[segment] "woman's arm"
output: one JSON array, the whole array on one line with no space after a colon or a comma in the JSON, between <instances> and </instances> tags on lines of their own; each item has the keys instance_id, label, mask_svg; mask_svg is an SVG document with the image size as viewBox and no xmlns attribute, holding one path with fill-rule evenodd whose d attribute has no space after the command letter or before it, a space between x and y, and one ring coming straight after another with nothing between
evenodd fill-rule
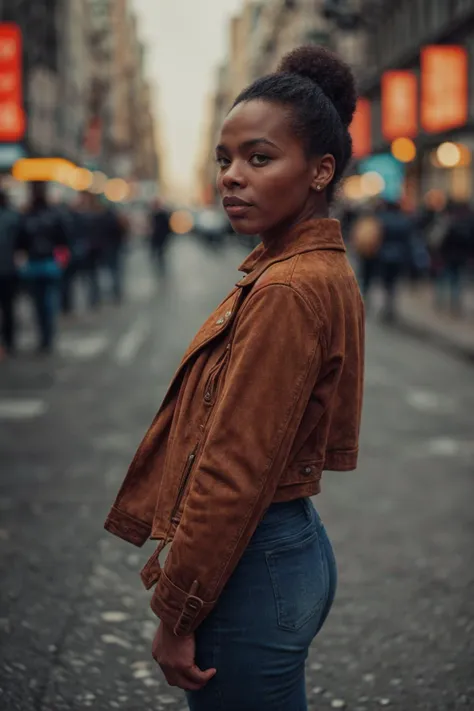
<instances>
[{"instance_id":1,"label":"woman's arm","mask_svg":"<svg viewBox=\"0 0 474 711\"><path fill-rule=\"evenodd\" d=\"M314 310L294 287L283 284L270 284L256 289L250 296L238 318L228 367L222 391L211 417L207 437L197 464L181 521L165 566L152 598L152 609L178 635L191 634L210 612L245 549L265 510L270 505L318 374L321 361L321 350L319 320Z\"/></svg>"}]
</instances>

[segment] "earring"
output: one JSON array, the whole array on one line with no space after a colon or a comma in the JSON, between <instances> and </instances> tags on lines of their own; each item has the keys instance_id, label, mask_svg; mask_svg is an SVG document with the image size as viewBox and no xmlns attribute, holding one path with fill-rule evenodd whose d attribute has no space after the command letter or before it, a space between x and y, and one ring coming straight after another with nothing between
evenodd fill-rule
<instances>
[{"instance_id":1,"label":"earring","mask_svg":"<svg viewBox=\"0 0 474 711\"><path fill-rule=\"evenodd\" d=\"M317 185L316 187L317 191L321 191L322 190L322 186L321 185Z\"/></svg>"}]
</instances>

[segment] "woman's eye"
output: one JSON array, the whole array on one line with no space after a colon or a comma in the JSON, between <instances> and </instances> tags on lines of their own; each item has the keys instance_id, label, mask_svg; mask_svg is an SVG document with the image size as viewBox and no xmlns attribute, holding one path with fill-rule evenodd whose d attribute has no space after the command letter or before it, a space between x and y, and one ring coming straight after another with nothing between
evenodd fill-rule
<instances>
[{"instance_id":1,"label":"woman's eye","mask_svg":"<svg viewBox=\"0 0 474 711\"><path fill-rule=\"evenodd\" d=\"M267 165L270 160L270 158L269 157L262 154L253 154L250 160L251 164L258 167L262 166Z\"/></svg>"},{"instance_id":2,"label":"woman's eye","mask_svg":"<svg viewBox=\"0 0 474 711\"><path fill-rule=\"evenodd\" d=\"M230 164L228 163L230 162L226 157L222 156L217 156L216 158L216 162L218 166L222 168L223 168Z\"/></svg>"}]
</instances>

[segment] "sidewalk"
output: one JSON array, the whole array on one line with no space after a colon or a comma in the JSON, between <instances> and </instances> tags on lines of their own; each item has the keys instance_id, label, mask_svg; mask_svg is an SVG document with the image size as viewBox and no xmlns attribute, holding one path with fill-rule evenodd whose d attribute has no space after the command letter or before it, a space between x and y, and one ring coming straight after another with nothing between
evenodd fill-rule
<instances>
[{"instance_id":1,"label":"sidewalk","mask_svg":"<svg viewBox=\"0 0 474 711\"><path fill-rule=\"evenodd\" d=\"M452 316L449 311L443 312L436 311L433 306L433 291L431 285L422 285L415 288L405 287L400 295L399 304L399 320L396 325L403 331L430 341L474 363L474 288L470 287L465 296L465 307L463 315L459 317Z\"/></svg>"}]
</instances>

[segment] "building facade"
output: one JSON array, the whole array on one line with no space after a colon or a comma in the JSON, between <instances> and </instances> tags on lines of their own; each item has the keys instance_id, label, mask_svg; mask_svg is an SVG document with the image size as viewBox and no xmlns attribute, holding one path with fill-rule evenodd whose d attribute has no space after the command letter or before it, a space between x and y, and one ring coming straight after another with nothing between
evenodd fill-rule
<instances>
[{"instance_id":1,"label":"building facade","mask_svg":"<svg viewBox=\"0 0 474 711\"><path fill-rule=\"evenodd\" d=\"M222 122L234 99L243 88L259 77L275 71L280 60L285 53L302 44L317 44L330 45L332 40L331 24L324 15L324 0L247 0L244 4L242 12L231 19L228 30L228 53L225 60L216 71L215 91L210 100L206 124L203 150L199 167L199 178L202 200L208 204L216 200L214 149Z\"/></svg>"},{"instance_id":2,"label":"building facade","mask_svg":"<svg viewBox=\"0 0 474 711\"><path fill-rule=\"evenodd\" d=\"M63 157L79 165L101 170L111 177L123 177L130 180L158 180L159 164L155 139L155 116L152 91L145 73L145 50L139 38L139 30L128 0L43 0L39 3L22 0L4 0L0 5L0 22L14 23L20 27L23 49L23 64L22 81L26 131L18 146L24 156ZM4 154L12 156L11 146L0 146L0 162L3 148L9 150ZM0 169L8 171L12 162L11 158Z\"/></svg>"},{"instance_id":3,"label":"building facade","mask_svg":"<svg viewBox=\"0 0 474 711\"><path fill-rule=\"evenodd\" d=\"M472 201L474 190L472 164L472 157L462 161L462 164L448 168L440 166L436 159L436 152L440 145L446 142L461 144L471 156L474 150L474 84L468 80L467 109L467 120L455 128L437 132L424 130L420 116L420 86L422 81L421 60L422 48L428 45L453 45L463 47L467 53L467 72L469 80L474 74L474 0L401 0L395 4L388 0L347 0L345 8L359 18L352 29L334 28L337 49L354 65L353 57L344 50L348 45L356 46L360 61L355 65L361 95L370 101L371 113L371 141L373 154L390 153L391 145L383 133L382 79L385 72L396 70L409 70L416 78L418 86L417 109L418 114L416 135L412 137L416 147L416 157L405 165L405 188L408 192L408 203L416 205L432 190L442 191L448 198Z\"/></svg>"}]
</instances>

